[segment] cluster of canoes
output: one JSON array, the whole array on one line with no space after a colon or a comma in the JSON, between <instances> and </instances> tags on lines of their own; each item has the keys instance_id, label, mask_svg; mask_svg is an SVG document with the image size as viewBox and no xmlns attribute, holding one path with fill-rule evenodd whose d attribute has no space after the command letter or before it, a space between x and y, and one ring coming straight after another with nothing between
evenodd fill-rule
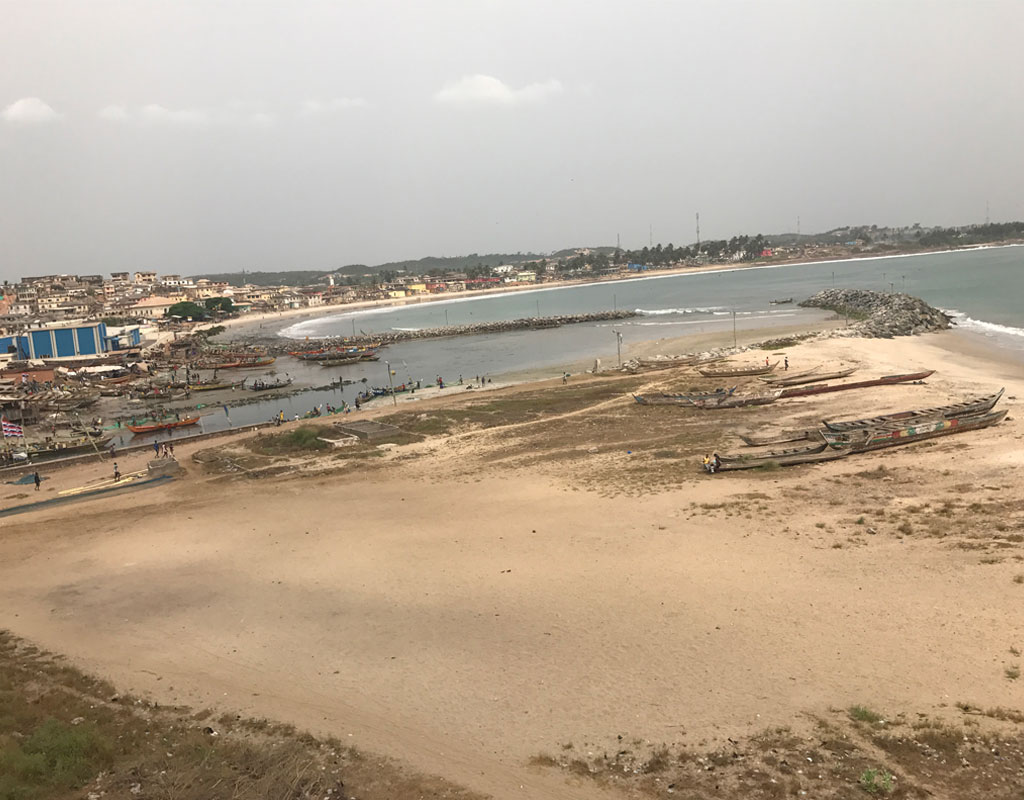
<instances>
[{"instance_id":1,"label":"cluster of canoes","mask_svg":"<svg viewBox=\"0 0 1024 800\"><path fill-rule=\"evenodd\" d=\"M313 361L323 366L341 366L358 363L362 361L375 361L379 360L376 347L356 346L350 347L341 347L325 348L302 351L292 351L288 354L302 361Z\"/></svg>"},{"instance_id":2,"label":"cluster of canoes","mask_svg":"<svg viewBox=\"0 0 1024 800\"><path fill-rule=\"evenodd\" d=\"M718 471L746 469L768 466L787 466L840 459L855 454L912 443L941 436L985 428L998 423L1006 416L1007 410L992 410L1004 393L1003 389L993 394L945 406L910 410L863 419L840 421L823 420L821 428L799 431L792 431L766 436L740 436L749 447L763 447L795 442L808 442L800 447L721 456L718 461Z\"/></svg>"}]
</instances>

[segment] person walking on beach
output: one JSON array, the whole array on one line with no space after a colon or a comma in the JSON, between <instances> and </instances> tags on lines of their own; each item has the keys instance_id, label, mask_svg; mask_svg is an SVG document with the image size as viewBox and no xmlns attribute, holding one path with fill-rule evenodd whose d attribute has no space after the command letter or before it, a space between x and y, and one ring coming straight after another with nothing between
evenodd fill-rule
<instances>
[{"instance_id":1,"label":"person walking on beach","mask_svg":"<svg viewBox=\"0 0 1024 800\"><path fill-rule=\"evenodd\" d=\"M41 478L37 470L33 475L35 487L35 491L40 491Z\"/></svg>"},{"instance_id":2,"label":"person walking on beach","mask_svg":"<svg viewBox=\"0 0 1024 800\"><path fill-rule=\"evenodd\" d=\"M173 442L172 442L170 443L169 443L167 447L168 447L169 456L173 459L174 457L174 449Z\"/></svg>"},{"instance_id":3,"label":"person walking on beach","mask_svg":"<svg viewBox=\"0 0 1024 800\"><path fill-rule=\"evenodd\" d=\"M156 441L154 441L153 444L154 453L156 457L159 457L159 453L160 447L159 443Z\"/></svg>"},{"instance_id":4,"label":"person walking on beach","mask_svg":"<svg viewBox=\"0 0 1024 800\"><path fill-rule=\"evenodd\" d=\"M119 482L120 478L121 478L121 474L119 470L118 464L115 462L113 466L113 476L115 482Z\"/></svg>"},{"instance_id":5,"label":"person walking on beach","mask_svg":"<svg viewBox=\"0 0 1024 800\"><path fill-rule=\"evenodd\" d=\"M789 362L788 360L788 356L784 356L784 371L788 371Z\"/></svg>"}]
</instances>

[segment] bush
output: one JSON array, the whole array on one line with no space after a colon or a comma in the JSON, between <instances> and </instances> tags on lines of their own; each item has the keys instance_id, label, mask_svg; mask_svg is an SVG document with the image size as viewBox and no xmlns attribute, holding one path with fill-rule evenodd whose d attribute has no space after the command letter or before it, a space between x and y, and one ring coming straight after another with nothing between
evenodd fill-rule
<instances>
[{"instance_id":1,"label":"bush","mask_svg":"<svg viewBox=\"0 0 1024 800\"><path fill-rule=\"evenodd\" d=\"M89 722L75 727L50 717L19 745L15 742L0 751L0 798L32 797L37 789L48 787L67 790L82 786L112 763L112 747Z\"/></svg>"}]
</instances>

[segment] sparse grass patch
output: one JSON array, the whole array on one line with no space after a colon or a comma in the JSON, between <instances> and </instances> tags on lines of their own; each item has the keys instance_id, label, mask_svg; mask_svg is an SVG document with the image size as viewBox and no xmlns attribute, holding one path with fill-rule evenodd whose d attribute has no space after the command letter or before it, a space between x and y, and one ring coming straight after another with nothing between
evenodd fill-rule
<instances>
[{"instance_id":1,"label":"sparse grass patch","mask_svg":"<svg viewBox=\"0 0 1024 800\"><path fill-rule=\"evenodd\" d=\"M1004 674L1007 679L1012 680L1017 680L1020 676L1020 666L1015 664L1008 666L1004 669Z\"/></svg>"},{"instance_id":2,"label":"sparse grass patch","mask_svg":"<svg viewBox=\"0 0 1024 800\"><path fill-rule=\"evenodd\" d=\"M863 516L859 516L854 522L854 524L859 525L864 525L865 523L865 517Z\"/></svg>"},{"instance_id":3,"label":"sparse grass patch","mask_svg":"<svg viewBox=\"0 0 1024 800\"><path fill-rule=\"evenodd\" d=\"M893 790L893 775L884 769L866 769L861 774L858 780L860 787L870 794L890 794Z\"/></svg>"},{"instance_id":4,"label":"sparse grass patch","mask_svg":"<svg viewBox=\"0 0 1024 800\"><path fill-rule=\"evenodd\" d=\"M324 428L309 425L305 425L291 431L271 435L261 434L248 441L248 445L253 451L263 455L295 455L326 450L331 446L327 442L321 441L318 437L327 432Z\"/></svg>"},{"instance_id":5,"label":"sparse grass patch","mask_svg":"<svg viewBox=\"0 0 1024 800\"><path fill-rule=\"evenodd\" d=\"M850 718L855 721L871 724L876 724L883 721L883 716L864 706L858 705L848 708L848 713Z\"/></svg>"},{"instance_id":6,"label":"sparse grass patch","mask_svg":"<svg viewBox=\"0 0 1024 800\"><path fill-rule=\"evenodd\" d=\"M1013 582L1017 584L1024 584L1024 574L1018 572L1013 578Z\"/></svg>"},{"instance_id":7,"label":"sparse grass patch","mask_svg":"<svg viewBox=\"0 0 1024 800\"><path fill-rule=\"evenodd\" d=\"M905 535L911 535L913 532L913 527L909 521L905 520L897 527L897 531Z\"/></svg>"}]
</instances>

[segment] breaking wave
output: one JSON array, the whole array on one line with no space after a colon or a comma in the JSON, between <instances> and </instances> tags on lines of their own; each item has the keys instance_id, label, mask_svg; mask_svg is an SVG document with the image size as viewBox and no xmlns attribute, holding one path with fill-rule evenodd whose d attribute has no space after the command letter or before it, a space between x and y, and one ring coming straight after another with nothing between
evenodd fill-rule
<instances>
[{"instance_id":1,"label":"breaking wave","mask_svg":"<svg viewBox=\"0 0 1024 800\"><path fill-rule=\"evenodd\" d=\"M639 308L635 309L636 313L646 316L654 316L675 314L677 315L698 314L727 315L731 312L721 307L698 307L696 308L677 308L655 309L643 309Z\"/></svg>"},{"instance_id":2,"label":"breaking wave","mask_svg":"<svg viewBox=\"0 0 1024 800\"><path fill-rule=\"evenodd\" d=\"M956 309L944 309L945 313L952 317L956 325L961 328L981 333L988 336L1005 335L1024 338L1024 329L975 319Z\"/></svg>"}]
</instances>

